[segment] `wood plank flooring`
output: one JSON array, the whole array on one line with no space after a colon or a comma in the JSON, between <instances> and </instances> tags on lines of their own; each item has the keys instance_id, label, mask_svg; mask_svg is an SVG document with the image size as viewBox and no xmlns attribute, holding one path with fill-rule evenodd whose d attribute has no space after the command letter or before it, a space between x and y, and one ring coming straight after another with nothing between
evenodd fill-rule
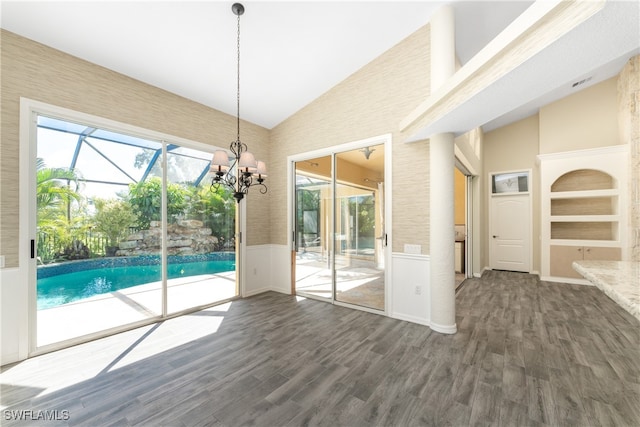
<instances>
[{"instance_id":1,"label":"wood plank flooring","mask_svg":"<svg viewBox=\"0 0 640 427\"><path fill-rule=\"evenodd\" d=\"M302 300L275 293L263 294L4 367L1 374L2 425L137 426L300 426L313 425L378 426L482 425L503 426L640 426L640 323L594 287L541 282L533 275L504 272L486 272L481 279L467 279L457 295L457 335L440 335L426 327L311 300ZM29 419L37 416L60 418L47 421Z\"/></svg>"}]
</instances>

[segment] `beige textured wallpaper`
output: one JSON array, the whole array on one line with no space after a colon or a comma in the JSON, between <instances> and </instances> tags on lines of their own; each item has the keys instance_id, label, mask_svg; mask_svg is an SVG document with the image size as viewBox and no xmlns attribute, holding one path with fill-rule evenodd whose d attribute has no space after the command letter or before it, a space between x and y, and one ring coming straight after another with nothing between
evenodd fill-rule
<instances>
[{"instance_id":1,"label":"beige textured wallpaper","mask_svg":"<svg viewBox=\"0 0 640 427\"><path fill-rule=\"evenodd\" d=\"M235 137L235 121L234 117L61 52L3 30L1 34L1 117L2 121L0 147L0 254L6 255L6 267L18 267L19 172L19 108L20 96L54 105L191 140L226 147ZM248 219L247 242L252 245L269 243L269 209L265 207L269 199L253 191L248 203ZM269 130L243 121L241 138L259 158L269 160Z\"/></svg>"},{"instance_id":2,"label":"beige textured wallpaper","mask_svg":"<svg viewBox=\"0 0 640 427\"><path fill-rule=\"evenodd\" d=\"M620 143L630 143L629 164L629 259L640 263L640 54L629 60L619 75L618 86L619 130Z\"/></svg>"},{"instance_id":3,"label":"beige textured wallpaper","mask_svg":"<svg viewBox=\"0 0 640 427\"><path fill-rule=\"evenodd\" d=\"M272 165L270 178L274 188L271 194L271 242L278 244L288 244L286 203L287 195L286 160L287 156L389 133L393 135L392 169L393 173L392 251L402 251L404 243L422 244L422 253L429 253L428 209L429 189L428 171L429 157L428 141L404 144L398 129L400 121L429 95L429 25L423 27L377 58L273 129L271 135Z\"/></svg>"}]
</instances>

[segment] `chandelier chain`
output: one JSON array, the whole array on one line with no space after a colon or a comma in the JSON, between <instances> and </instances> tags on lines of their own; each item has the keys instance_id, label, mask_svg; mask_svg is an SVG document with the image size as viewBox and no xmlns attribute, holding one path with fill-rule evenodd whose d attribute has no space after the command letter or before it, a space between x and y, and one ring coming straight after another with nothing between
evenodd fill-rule
<instances>
[{"instance_id":1,"label":"chandelier chain","mask_svg":"<svg viewBox=\"0 0 640 427\"><path fill-rule=\"evenodd\" d=\"M240 14L238 14L237 19L237 141L240 141Z\"/></svg>"}]
</instances>

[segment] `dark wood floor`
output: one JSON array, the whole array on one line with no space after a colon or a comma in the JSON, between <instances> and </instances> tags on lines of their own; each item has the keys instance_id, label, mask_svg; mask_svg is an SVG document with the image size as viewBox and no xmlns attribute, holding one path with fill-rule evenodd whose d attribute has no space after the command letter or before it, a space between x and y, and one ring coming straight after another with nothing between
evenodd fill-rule
<instances>
[{"instance_id":1,"label":"dark wood floor","mask_svg":"<svg viewBox=\"0 0 640 427\"><path fill-rule=\"evenodd\" d=\"M2 370L2 426L21 424L7 420L7 410L67 411L68 420L24 423L30 425L131 425L296 426L303 425L394 426L447 425L560 426L640 426L640 323L594 287L540 282L531 275L503 272L486 272L481 279L468 279L457 294L457 335L442 335L418 325L319 302L270 293L231 303L223 309L210 309L144 329L35 358ZM220 318L218 329L199 334L199 338L171 348L169 340L199 331L213 318ZM138 351L138 360L122 363Z\"/></svg>"}]
</instances>

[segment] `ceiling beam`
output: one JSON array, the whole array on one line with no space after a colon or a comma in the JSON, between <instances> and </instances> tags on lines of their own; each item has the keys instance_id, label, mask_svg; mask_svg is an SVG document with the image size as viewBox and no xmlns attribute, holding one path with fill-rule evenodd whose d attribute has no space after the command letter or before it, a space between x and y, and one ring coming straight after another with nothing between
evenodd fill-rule
<instances>
[{"instance_id":1,"label":"ceiling beam","mask_svg":"<svg viewBox=\"0 0 640 427\"><path fill-rule=\"evenodd\" d=\"M437 132L455 132L455 129L433 129L433 124L467 102L487 87L493 84L520 66L525 62L592 16L604 7L605 0L593 1L577 1L556 0L552 1L537 1L531 6L440 87L406 117L400 124L400 130L405 137L405 143L425 139Z\"/></svg>"}]
</instances>

